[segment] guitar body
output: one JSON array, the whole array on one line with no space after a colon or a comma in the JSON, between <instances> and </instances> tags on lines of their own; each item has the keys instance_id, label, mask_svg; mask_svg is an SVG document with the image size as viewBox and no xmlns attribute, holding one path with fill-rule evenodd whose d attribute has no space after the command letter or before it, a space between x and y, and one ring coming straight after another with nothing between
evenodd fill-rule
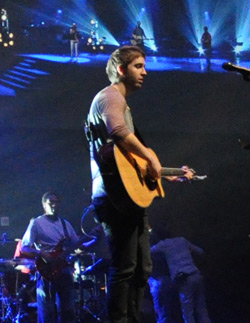
<instances>
[{"instance_id":1,"label":"guitar body","mask_svg":"<svg viewBox=\"0 0 250 323\"><path fill-rule=\"evenodd\" d=\"M133 35L131 39L130 40L131 45L135 46L139 46L143 44L145 42L143 41L154 40L154 38L146 39L141 36L139 36Z\"/></svg>"},{"instance_id":2,"label":"guitar body","mask_svg":"<svg viewBox=\"0 0 250 323\"><path fill-rule=\"evenodd\" d=\"M134 37L130 39L131 45L136 46L138 46L142 44L143 42L143 40L141 36L132 36Z\"/></svg>"},{"instance_id":3,"label":"guitar body","mask_svg":"<svg viewBox=\"0 0 250 323\"><path fill-rule=\"evenodd\" d=\"M121 150L116 146L114 146L114 154L118 170L123 184L131 200L140 207L145 208L149 207L152 202L155 198L159 197L163 198L165 195L160 178L156 181L151 181L148 175L147 168L147 162L143 159L137 156L132 153L127 153ZM156 154L151 150L150 150L153 155L157 158Z\"/></svg>"},{"instance_id":4,"label":"guitar body","mask_svg":"<svg viewBox=\"0 0 250 323\"><path fill-rule=\"evenodd\" d=\"M43 277L49 281L52 281L58 278L61 274L63 269L68 265L67 261L62 258L63 246L63 245L65 238L63 238L50 253L49 253L52 259L51 261L46 261L41 257L39 257L36 261L36 267L39 272L41 275Z\"/></svg>"},{"instance_id":5,"label":"guitar body","mask_svg":"<svg viewBox=\"0 0 250 323\"><path fill-rule=\"evenodd\" d=\"M140 212L151 204L154 198L159 197L164 197L164 192L160 180L152 182L148 181L147 170L147 162L141 158L130 153L129 154L121 150L115 145L109 144L102 147L99 152L101 161L99 164L105 188L114 206L122 213L127 214L135 212Z\"/></svg>"},{"instance_id":6,"label":"guitar body","mask_svg":"<svg viewBox=\"0 0 250 323\"><path fill-rule=\"evenodd\" d=\"M45 260L41 258L38 258L36 261L36 265L37 269L41 275L43 277L49 281L52 281L58 278L62 274L62 270L68 265L66 261L62 259L58 258L51 262L45 262Z\"/></svg>"},{"instance_id":7,"label":"guitar body","mask_svg":"<svg viewBox=\"0 0 250 323\"><path fill-rule=\"evenodd\" d=\"M100 148L99 153L100 158L98 163L100 168L102 177L106 191L115 208L125 215L127 215L136 212L141 212L142 208L138 205L133 202L127 192L123 184L114 156L114 144L106 144Z\"/></svg>"},{"instance_id":8,"label":"guitar body","mask_svg":"<svg viewBox=\"0 0 250 323\"><path fill-rule=\"evenodd\" d=\"M161 183L161 179L156 180L152 179L148 171L148 165L145 160L132 153L126 151L110 143L101 147L99 151L98 163L100 168L105 188L114 206L121 212L125 214L132 212L137 212L145 208L149 207L155 198L159 197L164 198L165 194ZM186 170L182 168L170 168L162 167L161 176L172 176L185 178ZM151 153L158 159L157 155L150 149ZM200 176L195 176L192 178L205 179ZM194 169L189 169L194 175L195 173Z\"/></svg>"}]
</instances>

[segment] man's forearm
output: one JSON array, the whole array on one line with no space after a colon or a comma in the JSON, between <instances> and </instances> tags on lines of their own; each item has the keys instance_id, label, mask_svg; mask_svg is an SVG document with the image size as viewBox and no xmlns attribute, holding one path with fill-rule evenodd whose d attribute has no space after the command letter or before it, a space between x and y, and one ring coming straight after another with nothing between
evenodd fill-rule
<instances>
[{"instance_id":1,"label":"man's forearm","mask_svg":"<svg viewBox=\"0 0 250 323\"><path fill-rule=\"evenodd\" d=\"M37 257L40 256L41 252L41 251L33 247L23 246L21 249L21 256L29 258L33 258L32 259Z\"/></svg>"},{"instance_id":2,"label":"man's forearm","mask_svg":"<svg viewBox=\"0 0 250 323\"><path fill-rule=\"evenodd\" d=\"M120 146L126 150L133 153L138 156L144 159L150 163L151 163L152 155L148 149L148 148L143 145L133 133L131 133L125 137L118 142L117 145Z\"/></svg>"}]
</instances>

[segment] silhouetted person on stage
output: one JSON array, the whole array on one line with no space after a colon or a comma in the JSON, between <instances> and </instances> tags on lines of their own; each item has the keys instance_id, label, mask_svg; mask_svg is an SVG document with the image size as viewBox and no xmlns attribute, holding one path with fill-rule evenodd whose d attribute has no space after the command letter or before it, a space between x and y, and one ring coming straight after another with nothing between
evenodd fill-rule
<instances>
[{"instance_id":1,"label":"silhouetted person on stage","mask_svg":"<svg viewBox=\"0 0 250 323\"><path fill-rule=\"evenodd\" d=\"M203 29L204 31L202 35L201 40L202 49L204 50L204 54L206 58L207 62L207 68L210 69L211 64L212 50L212 37L208 30L208 27L205 26Z\"/></svg>"},{"instance_id":2,"label":"silhouetted person on stage","mask_svg":"<svg viewBox=\"0 0 250 323\"><path fill-rule=\"evenodd\" d=\"M79 35L76 24L74 23L73 23L71 28L70 29L70 44L71 58L75 57L78 58L78 53L79 39Z\"/></svg>"},{"instance_id":3,"label":"silhouetted person on stage","mask_svg":"<svg viewBox=\"0 0 250 323\"><path fill-rule=\"evenodd\" d=\"M141 22L139 21L137 21L137 24L134 30L133 31L131 40L131 44L134 45L138 46L144 50L144 39L148 40L147 39L149 38L147 38L143 29L141 26Z\"/></svg>"},{"instance_id":4,"label":"silhouetted person on stage","mask_svg":"<svg viewBox=\"0 0 250 323\"><path fill-rule=\"evenodd\" d=\"M178 292L182 313L183 319L185 323L211 323L207 310L203 277L194 262L193 256L203 256L203 250L197 246L196 246L183 237L174 237L161 240L156 244L151 247L152 260L156 255L166 261L168 268L165 268L165 279L162 274L158 275L153 273L149 280L150 289L153 297L154 307L158 318L157 323L172 323L176 322L173 318L173 300Z\"/></svg>"}]
</instances>

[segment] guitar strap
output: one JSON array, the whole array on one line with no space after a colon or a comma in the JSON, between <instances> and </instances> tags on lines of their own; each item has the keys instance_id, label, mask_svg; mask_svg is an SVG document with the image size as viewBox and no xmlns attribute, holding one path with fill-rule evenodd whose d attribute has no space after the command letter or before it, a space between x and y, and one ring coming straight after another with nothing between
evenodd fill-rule
<instances>
[{"instance_id":1,"label":"guitar strap","mask_svg":"<svg viewBox=\"0 0 250 323\"><path fill-rule=\"evenodd\" d=\"M68 231L66 225L64 218L60 217L59 218L61 221L63 227L64 233L65 238L68 240L70 239Z\"/></svg>"},{"instance_id":2,"label":"guitar strap","mask_svg":"<svg viewBox=\"0 0 250 323\"><path fill-rule=\"evenodd\" d=\"M134 127L135 135L142 144L147 147L147 146L141 136L136 126L134 124Z\"/></svg>"}]
</instances>

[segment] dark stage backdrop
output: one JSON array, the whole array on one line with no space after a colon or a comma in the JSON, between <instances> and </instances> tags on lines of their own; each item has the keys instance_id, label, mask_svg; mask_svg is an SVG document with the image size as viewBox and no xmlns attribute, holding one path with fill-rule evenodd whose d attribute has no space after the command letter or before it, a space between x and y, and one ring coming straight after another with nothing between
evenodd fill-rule
<instances>
[{"instance_id":1,"label":"dark stage backdrop","mask_svg":"<svg viewBox=\"0 0 250 323\"><path fill-rule=\"evenodd\" d=\"M185 184L164 182L166 199L156 200L148 210L151 225L155 228L162 226L171 226L173 234L182 235L206 250L206 261L200 265L206 278L209 308L214 322L249 322L249 246L250 209L249 196L250 171L249 167L250 151L241 148L237 139L247 137L250 133L250 84L242 81L240 76L228 73L220 74L211 72L199 74L176 71L174 72L150 72L142 90L134 94L129 99L135 122L149 146L155 150L164 166L179 167L186 164L194 168L200 176L205 174L209 177L205 181ZM71 221L76 230L80 233L80 222L83 210L91 201L91 187L88 152L83 133L82 124L94 94L108 84L103 66L97 67L69 64L56 64L40 62L41 67L52 74L25 91L18 91L16 98L0 97L1 107L1 135L0 139L1 163L0 192L1 196L0 217L9 217L9 226L0 226L0 236L6 232L9 239L21 238L30 218L42 214L41 197L44 192L51 189L58 191L63 197L62 214ZM16 243L0 244L0 258L12 258Z\"/></svg>"}]
</instances>

